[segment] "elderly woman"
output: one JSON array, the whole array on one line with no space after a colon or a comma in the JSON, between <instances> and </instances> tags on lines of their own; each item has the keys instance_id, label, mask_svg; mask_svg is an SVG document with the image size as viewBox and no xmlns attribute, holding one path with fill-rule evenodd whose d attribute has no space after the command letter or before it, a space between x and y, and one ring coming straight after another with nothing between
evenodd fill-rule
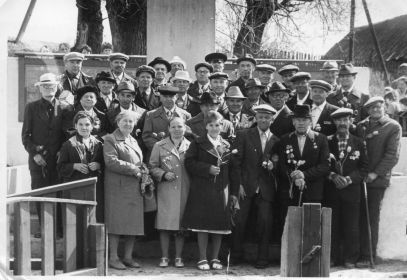
<instances>
[{"instance_id":1,"label":"elderly woman","mask_svg":"<svg viewBox=\"0 0 407 280\"><path fill-rule=\"evenodd\" d=\"M103 143L91 134L94 122L93 117L83 111L79 111L75 116L73 121L76 133L67 141L62 146L57 163L57 168L59 175L63 182L73 181L93 177L97 177L98 179L97 184L96 197L98 204L96 208L96 217L97 221L103 223L104 199L104 195L102 175L103 159Z\"/></svg>"},{"instance_id":2,"label":"elderly woman","mask_svg":"<svg viewBox=\"0 0 407 280\"><path fill-rule=\"evenodd\" d=\"M229 176L229 162L232 155L229 143L220 136L223 118L221 114L215 111L209 111L205 119L207 134L199 137L192 142L185 156L185 165L191 179L191 187L185 210L183 226L197 233L200 259L197 265L198 269L205 270L213 269L218 270L223 268L218 258L219 251L223 235L231 233L231 228L229 208L227 207ZM211 260L208 264L207 257L208 235L212 236L212 243Z\"/></svg>"},{"instance_id":3,"label":"elderly woman","mask_svg":"<svg viewBox=\"0 0 407 280\"><path fill-rule=\"evenodd\" d=\"M137 121L137 115L131 111L123 111L117 115L116 119L118 128L113 133L106 136L104 146L105 176L105 202L106 224L109 240L109 248L110 252L109 261L109 266L116 269L127 269L124 265L135 268L140 267L138 263L132 259L132 253L136 235L144 235L144 223L143 198L141 192L140 178L142 171L143 156L136 140L131 136L134 126ZM125 236L124 258L120 262L117 252L120 236Z\"/></svg>"},{"instance_id":4,"label":"elderly woman","mask_svg":"<svg viewBox=\"0 0 407 280\"><path fill-rule=\"evenodd\" d=\"M156 227L160 232L160 236L162 255L159 267L167 267L169 262L168 254L170 235L173 233L175 237L175 267L183 267L184 265L181 255L184 243L184 238L182 230L181 223L189 191L189 180L184 163L184 157L190 143L184 136L186 128L184 118L176 117L169 122L169 132L170 136L156 143L153 148L150 158L150 171L154 179L158 182L157 191L157 208Z\"/></svg>"}]
</instances>

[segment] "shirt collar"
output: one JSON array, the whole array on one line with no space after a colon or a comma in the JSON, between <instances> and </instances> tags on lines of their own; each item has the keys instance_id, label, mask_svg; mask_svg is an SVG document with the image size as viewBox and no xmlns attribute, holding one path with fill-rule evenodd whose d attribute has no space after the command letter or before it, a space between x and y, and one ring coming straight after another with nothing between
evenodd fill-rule
<instances>
[{"instance_id":1,"label":"shirt collar","mask_svg":"<svg viewBox=\"0 0 407 280\"><path fill-rule=\"evenodd\" d=\"M236 115L237 118L240 119L241 113L241 111L235 114L231 113L232 112L229 112L229 116L232 118L234 118L232 117Z\"/></svg>"},{"instance_id":2,"label":"shirt collar","mask_svg":"<svg viewBox=\"0 0 407 280\"><path fill-rule=\"evenodd\" d=\"M222 143L221 144L221 139L220 135L216 138L218 139L213 139L208 133L207 136L208 139L215 148L221 145Z\"/></svg>"},{"instance_id":3,"label":"shirt collar","mask_svg":"<svg viewBox=\"0 0 407 280\"><path fill-rule=\"evenodd\" d=\"M296 132L298 131L295 131L295 133L297 136L298 137L306 137L310 131L312 129L310 128L309 128L304 135L301 135Z\"/></svg>"},{"instance_id":4,"label":"shirt collar","mask_svg":"<svg viewBox=\"0 0 407 280\"><path fill-rule=\"evenodd\" d=\"M274 117L275 120L281 112L285 109L286 105L284 104L281 109L279 109L273 117Z\"/></svg>"},{"instance_id":5,"label":"shirt collar","mask_svg":"<svg viewBox=\"0 0 407 280\"><path fill-rule=\"evenodd\" d=\"M317 108L321 109L321 112L323 110L327 102L326 103L326 99L322 104L318 105L317 105L313 103L312 108L312 109Z\"/></svg>"},{"instance_id":6,"label":"shirt collar","mask_svg":"<svg viewBox=\"0 0 407 280\"><path fill-rule=\"evenodd\" d=\"M341 93L347 92L350 93L352 92L354 88L354 83L348 90L344 90L341 86Z\"/></svg>"},{"instance_id":7,"label":"shirt collar","mask_svg":"<svg viewBox=\"0 0 407 280\"><path fill-rule=\"evenodd\" d=\"M260 135L264 132L266 134L267 138L271 137L272 134L269 128L265 131L262 131L261 129L257 127L258 130Z\"/></svg>"},{"instance_id":8,"label":"shirt collar","mask_svg":"<svg viewBox=\"0 0 407 280\"><path fill-rule=\"evenodd\" d=\"M308 97L310 93L310 92L308 89L306 96L305 94L304 98L300 99L298 95L298 92L297 95L297 104L304 104Z\"/></svg>"},{"instance_id":9,"label":"shirt collar","mask_svg":"<svg viewBox=\"0 0 407 280\"><path fill-rule=\"evenodd\" d=\"M169 110L165 107L163 106L164 109L166 114L170 111L173 115L174 111L175 113L176 105L170 110Z\"/></svg>"},{"instance_id":10,"label":"shirt collar","mask_svg":"<svg viewBox=\"0 0 407 280\"><path fill-rule=\"evenodd\" d=\"M113 76L114 76L116 80L120 80L121 81L123 79L124 73L123 71L121 74L117 75L114 74L113 71L111 72Z\"/></svg>"},{"instance_id":11,"label":"shirt collar","mask_svg":"<svg viewBox=\"0 0 407 280\"><path fill-rule=\"evenodd\" d=\"M336 134L336 139L337 137L338 141L342 141L350 139L349 138L349 133L343 138L339 137L339 134Z\"/></svg>"},{"instance_id":12,"label":"shirt collar","mask_svg":"<svg viewBox=\"0 0 407 280\"><path fill-rule=\"evenodd\" d=\"M131 111L132 107L130 105L129 109L126 109L121 106L120 107L121 112L130 111Z\"/></svg>"}]
</instances>

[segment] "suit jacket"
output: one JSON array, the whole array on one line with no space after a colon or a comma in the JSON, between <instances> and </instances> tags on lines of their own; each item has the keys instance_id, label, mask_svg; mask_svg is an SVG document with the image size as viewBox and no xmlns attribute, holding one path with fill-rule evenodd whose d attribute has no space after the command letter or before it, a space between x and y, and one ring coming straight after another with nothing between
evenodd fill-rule
<instances>
[{"instance_id":1,"label":"suit jacket","mask_svg":"<svg viewBox=\"0 0 407 280\"><path fill-rule=\"evenodd\" d=\"M229 88L233 86L238 86L240 89L242 93L245 97L247 97L246 88L245 86L246 82L240 77L238 79L229 84L229 85L226 90L227 92Z\"/></svg>"},{"instance_id":2,"label":"suit jacket","mask_svg":"<svg viewBox=\"0 0 407 280\"><path fill-rule=\"evenodd\" d=\"M297 106L297 94L294 90L294 95L286 102L286 106L291 110L293 111L295 107L296 104ZM311 108L313 103L311 99L311 94L309 90L309 94L307 98L303 104L308 104Z\"/></svg>"},{"instance_id":3,"label":"suit jacket","mask_svg":"<svg viewBox=\"0 0 407 280\"><path fill-rule=\"evenodd\" d=\"M338 109L338 107L330 104L327 102L318 119L317 124L319 124L320 129L319 130L313 129L327 136L330 135L334 134L336 131L336 126L330 116L331 114L332 113Z\"/></svg>"},{"instance_id":4,"label":"suit jacket","mask_svg":"<svg viewBox=\"0 0 407 280\"><path fill-rule=\"evenodd\" d=\"M291 115L292 115L292 111L285 105L284 105L283 109L274 120L272 124L270 126L270 131L275 135L280 138L285 134L289 133L294 131L295 129L293 125Z\"/></svg>"},{"instance_id":5,"label":"suit jacket","mask_svg":"<svg viewBox=\"0 0 407 280\"><path fill-rule=\"evenodd\" d=\"M191 104L194 99L194 98L187 94L186 93L185 102L183 98L183 100L178 101L178 95L175 103L179 108L180 108L187 111ZM199 107L198 108L200 111Z\"/></svg>"},{"instance_id":6,"label":"suit jacket","mask_svg":"<svg viewBox=\"0 0 407 280\"><path fill-rule=\"evenodd\" d=\"M200 99L202 93L199 92L199 88L200 86L197 80L192 83L190 83L190 85L187 91L187 94L194 98ZM207 87L204 91L204 92L208 92L209 91L209 87Z\"/></svg>"},{"instance_id":7,"label":"suit jacket","mask_svg":"<svg viewBox=\"0 0 407 280\"><path fill-rule=\"evenodd\" d=\"M232 159L236 161L235 167L232 171L231 182L231 194L238 196L240 185L242 185L249 200L256 192L257 188L259 188L259 192L262 198L267 201L274 201L277 183L274 171L269 171L262 167L262 162L270 159L276 144L279 140L276 136L272 135L267 140L264 152L262 150L260 135L257 127L243 130L237 132L236 143L235 147L238 151L234 158Z\"/></svg>"},{"instance_id":8,"label":"suit jacket","mask_svg":"<svg viewBox=\"0 0 407 280\"><path fill-rule=\"evenodd\" d=\"M287 193L290 187L288 177L290 173L294 170L292 163L288 162L290 153L287 153L290 147L292 148L294 157L293 159L297 161L304 160L304 164L298 167L304 174L306 184L306 188L303 193L303 197L305 201L321 201L323 196L323 192L325 176L328 175L330 166L329 161L329 150L326 136L320 133L310 130L306 137L302 155L300 154L297 136L295 132L290 133L283 136L279 144L279 171L281 179L281 186ZM298 187L294 186L293 185L294 197L299 194Z\"/></svg>"},{"instance_id":9,"label":"suit jacket","mask_svg":"<svg viewBox=\"0 0 407 280\"><path fill-rule=\"evenodd\" d=\"M370 187L385 188L389 186L392 168L397 164L400 154L401 127L396 121L384 115L377 123L370 124L370 116L358 124L356 130L358 136L363 138L366 142L368 158L369 156L368 172L373 172L378 174L378 178L367 186Z\"/></svg>"},{"instance_id":10,"label":"suit jacket","mask_svg":"<svg viewBox=\"0 0 407 280\"><path fill-rule=\"evenodd\" d=\"M139 88L136 88L136 91L134 103L138 106L149 111L156 109L161 106L160 98L160 94L157 92L151 87L151 91L147 101L142 95Z\"/></svg>"},{"instance_id":11,"label":"suit jacket","mask_svg":"<svg viewBox=\"0 0 407 280\"><path fill-rule=\"evenodd\" d=\"M188 135L185 136L191 141L195 138L195 139L201 136L207 135L207 131L204 122L204 116L202 112L190 119L186 122L188 134ZM221 135L223 139L229 139L229 140L234 137L234 133L233 124L229 121L227 120L223 120L223 124L222 129L220 135Z\"/></svg>"},{"instance_id":12,"label":"suit jacket","mask_svg":"<svg viewBox=\"0 0 407 280\"><path fill-rule=\"evenodd\" d=\"M247 100L244 100L243 105L242 112L246 113L246 114L254 116L255 115L255 111L253 110L253 106L249 99L245 99ZM259 105L268 103L261 98L259 98L258 106Z\"/></svg>"},{"instance_id":13,"label":"suit jacket","mask_svg":"<svg viewBox=\"0 0 407 280\"><path fill-rule=\"evenodd\" d=\"M125 72L124 71L123 76L120 82L130 82L134 85L135 89L138 88L138 84L137 81L128 74ZM118 85L116 82L114 89L112 90L117 91ZM112 71L111 72L113 76L114 78L115 76Z\"/></svg>"},{"instance_id":14,"label":"suit jacket","mask_svg":"<svg viewBox=\"0 0 407 280\"><path fill-rule=\"evenodd\" d=\"M76 90L78 89L81 87L88 85L92 86L96 86L96 83L92 77L88 75L81 71L80 76L77 87L75 91L74 89L73 91L72 85L68 77L68 75L66 71L61 75L59 76L59 80L60 82L59 87L60 91L65 90L72 92L76 100Z\"/></svg>"},{"instance_id":15,"label":"suit jacket","mask_svg":"<svg viewBox=\"0 0 407 280\"><path fill-rule=\"evenodd\" d=\"M104 100L101 95L102 95L102 93L98 93L100 94L97 97L97 101L95 105L95 109L96 108L100 111L106 114L109 109L109 108L108 109ZM117 97L116 93L112 92L112 99L111 103L109 107L112 106L112 103L116 100L117 102Z\"/></svg>"},{"instance_id":16,"label":"suit jacket","mask_svg":"<svg viewBox=\"0 0 407 280\"><path fill-rule=\"evenodd\" d=\"M48 164L56 164L56 155L60 148L63 142L61 107L57 106L52 110L50 106L52 106L49 102L42 98L26 105L25 109L23 126L22 127L22 142L26 150L29 154L29 169L40 171L41 167L34 162L33 157L38 153L37 148L42 145L47 154L44 158Z\"/></svg>"},{"instance_id":17,"label":"suit jacket","mask_svg":"<svg viewBox=\"0 0 407 280\"><path fill-rule=\"evenodd\" d=\"M168 136L169 135L168 128L170 121L167 117L164 107L160 105L160 107L154 110L147 112L146 114L142 136L143 141L149 151L151 151L155 143ZM182 109L175 106L175 111L172 117L181 117L186 121L190 119L191 115L186 111ZM164 133L163 138L158 134Z\"/></svg>"},{"instance_id":18,"label":"suit jacket","mask_svg":"<svg viewBox=\"0 0 407 280\"><path fill-rule=\"evenodd\" d=\"M369 100L370 96L369 94L366 94L355 88L353 88L351 92L350 91L346 99L342 92L342 88L338 88L334 93L329 94L327 98L327 102L333 105L340 107L345 107L353 109L355 113L355 124L362 120L366 118L369 115L365 107L364 109L364 104Z\"/></svg>"},{"instance_id":19,"label":"suit jacket","mask_svg":"<svg viewBox=\"0 0 407 280\"><path fill-rule=\"evenodd\" d=\"M236 125L234 124L228 111L226 114L222 114L225 120L227 120L231 122L234 128L235 133L236 132L239 130L240 130L252 127L253 125L256 121L254 117L254 116L249 115L241 111L240 113L240 117Z\"/></svg>"}]
</instances>

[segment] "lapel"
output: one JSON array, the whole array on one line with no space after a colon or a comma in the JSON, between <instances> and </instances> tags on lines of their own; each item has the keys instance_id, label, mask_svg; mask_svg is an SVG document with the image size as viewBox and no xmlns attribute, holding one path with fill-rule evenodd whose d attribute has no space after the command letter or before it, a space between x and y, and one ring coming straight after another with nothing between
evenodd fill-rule
<instances>
[{"instance_id":1,"label":"lapel","mask_svg":"<svg viewBox=\"0 0 407 280\"><path fill-rule=\"evenodd\" d=\"M161 147L174 155L179 159L180 159L179 153L178 152L175 146L171 140L170 137L166 137L168 138L165 138L164 143L161 144Z\"/></svg>"},{"instance_id":2,"label":"lapel","mask_svg":"<svg viewBox=\"0 0 407 280\"><path fill-rule=\"evenodd\" d=\"M257 127L253 128L252 127L253 133L253 144L257 152L258 156L262 156L263 153L262 148L261 142L260 135L259 131ZM267 143L266 141L266 145L267 147Z\"/></svg>"},{"instance_id":3,"label":"lapel","mask_svg":"<svg viewBox=\"0 0 407 280\"><path fill-rule=\"evenodd\" d=\"M137 154L140 159L141 162L143 158L142 153L137 143L137 141L135 141L133 137L126 139L120 131L119 129L116 129L114 133L115 137L117 141L122 141L124 144L125 145L133 150Z\"/></svg>"},{"instance_id":4,"label":"lapel","mask_svg":"<svg viewBox=\"0 0 407 280\"><path fill-rule=\"evenodd\" d=\"M311 130L307 133L305 142L302 155L301 154L301 158L303 158L306 152L309 151L313 151L313 144L315 141L315 132Z\"/></svg>"},{"instance_id":5,"label":"lapel","mask_svg":"<svg viewBox=\"0 0 407 280\"><path fill-rule=\"evenodd\" d=\"M339 150L338 143L337 135L335 133L332 137L330 149L331 147L332 149L331 153L336 156L334 157L337 158L338 158L339 154Z\"/></svg>"},{"instance_id":6,"label":"lapel","mask_svg":"<svg viewBox=\"0 0 407 280\"><path fill-rule=\"evenodd\" d=\"M217 151L210 141L209 140L207 134L205 134L205 135L199 138L200 139L199 141L201 144L202 149L203 149L213 156L219 159L220 157L219 153Z\"/></svg>"},{"instance_id":7,"label":"lapel","mask_svg":"<svg viewBox=\"0 0 407 280\"><path fill-rule=\"evenodd\" d=\"M290 143L293 148L293 152L295 159L299 159L302 158L300 152L298 142L297 136L296 136L295 132L291 132L293 133L290 133Z\"/></svg>"},{"instance_id":8,"label":"lapel","mask_svg":"<svg viewBox=\"0 0 407 280\"><path fill-rule=\"evenodd\" d=\"M163 120L168 121L168 120L165 110L163 106L162 106L157 110L160 110L159 115Z\"/></svg>"},{"instance_id":9,"label":"lapel","mask_svg":"<svg viewBox=\"0 0 407 280\"><path fill-rule=\"evenodd\" d=\"M268 138L266 143L265 150L263 154L268 154L271 149L272 148L274 144L276 139L274 135L275 134L271 134Z\"/></svg>"},{"instance_id":10,"label":"lapel","mask_svg":"<svg viewBox=\"0 0 407 280\"><path fill-rule=\"evenodd\" d=\"M40 103L40 107L38 111L38 115L41 120L48 126L50 125L50 117L48 113L47 103L48 102L41 98Z\"/></svg>"},{"instance_id":11,"label":"lapel","mask_svg":"<svg viewBox=\"0 0 407 280\"><path fill-rule=\"evenodd\" d=\"M317 123L321 125L323 124L323 121L328 119L329 121L329 110L328 105L329 107L328 103L326 103L318 119Z\"/></svg>"}]
</instances>

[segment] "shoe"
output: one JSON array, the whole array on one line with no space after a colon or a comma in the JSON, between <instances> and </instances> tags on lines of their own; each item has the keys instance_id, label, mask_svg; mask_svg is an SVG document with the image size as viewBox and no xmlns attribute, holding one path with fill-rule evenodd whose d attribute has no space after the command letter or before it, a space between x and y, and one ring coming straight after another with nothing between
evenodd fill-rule
<instances>
[{"instance_id":1,"label":"shoe","mask_svg":"<svg viewBox=\"0 0 407 280\"><path fill-rule=\"evenodd\" d=\"M207 260L202 260L197 263L197 267L199 270L206 271L210 269L210 267Z\"/></svg>"},{"instance_id":2,"label":"shoe","mask_svg":"<svg viewBox=\"0 0 407 280\"><path fill-rule=\"evenodd\" d=\"M137 262L132 259L123 259L122 261L124 265L125 265L131 268L140 268L140 266Z\"/></svg>"},{"instance_id":3,"label":"shoe","mask_svg":"<svg viewBox=\"0 0 407 280\"><path fill-rule=\"evenodd\" d=\"M366 260L361 260L363 261L358 261L355 266L358 268L369 268L370 266L370 262Z\"/></svg>"},{"instance_id":4,"label":"shoe","mask_svg":"<svg viewBox=\"0 0 407 280\"><path fill-rule=\"evenodd\" d=\"M159 267L168 267L169 263L169 259L166 257L164 257L160 259Z\"/></svg>"},{"instance_id":5,"label":"shoe","mask_svg":"<svg viewBox=\"0 0 407 280\"><path fill-rule=\"evenodd\" d=\"M355 268L355 264L350 262L345 262L343 266L347 269L354 269Z\"/></svg>"},{"instance_id":6,"label":"shoe","mask_svg":"<svg viewBox=\"0 0 407 280\"><path fill-rule=\"evenodd\" d=\"M183 258L175 258L174 266L177 268L181 268L184 267L184 263L182 259Z\"/></svg>"},{"instance_id":7,"label":"shoe","mask_svg":"<svg viewBox=\"0 0 407 280\"><path fill-rule=\"evenodd\" d=\"M262 260L260 260L256 262L254 266L254 267L258 269L262 269L266 268L269 264L268 261Z\"/></svg>"},{"instance_id":8,"label":"shoe","mask_svg":"<svg viewBox=\"0 0 407 280\"><path fill-rule=\"evenodd\" d=\"M108 263L109 267L117 270L126 270L126 266L119 260L109 260Z\"/></svg>"},{"instance_id":9,"label":"shoe","mask_svg":"<svg viewBox=\"0 0 407 280\"><path fill-rule=\"evenodd\" d=\"M214 259L210 261L210 267L214 270L222 270L223 268L222 264L221 264L220 260L216 259Z\"/></svg>"}]
</instances>

